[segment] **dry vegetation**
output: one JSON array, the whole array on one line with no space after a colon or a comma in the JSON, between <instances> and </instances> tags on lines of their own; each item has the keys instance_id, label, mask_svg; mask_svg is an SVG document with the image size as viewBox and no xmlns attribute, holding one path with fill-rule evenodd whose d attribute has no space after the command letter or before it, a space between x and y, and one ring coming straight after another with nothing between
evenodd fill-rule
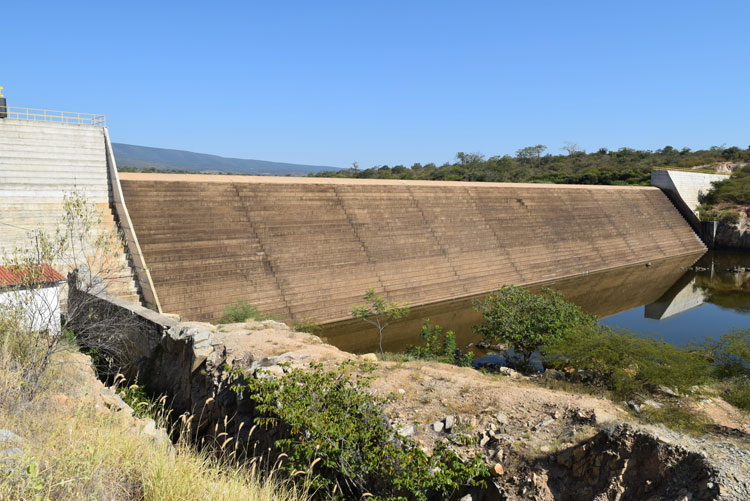
<instances>
[{"instance_id":1,"label":"dry vegetation","mask_svg":"<svg viewBox=\"0 0 750 501\"><path fill-rule=\"evenodd\" d=\"M218 455L200 451L183 439L170 446L138 431L141 422L126 412L109 410L97 398L99 388L104 388L94 377L87 358L73 351L57 353L41 389L31 400L0 401L0 428L13 431L24 440L19 444L12 444L23 451L1 465L5 471L0 474L0 499L135 499L192 500L205 499L209 492L211 499L232 500L299 500L308 498L288 482L282 481L274 473L262 476L258 463L240 465ZM18 367L11 363L13 354L5 350L0 356L0 393L9 394L19 381ZM0 449L6 449L9 444L0 444Z\"/></svg>"}]
</instances>

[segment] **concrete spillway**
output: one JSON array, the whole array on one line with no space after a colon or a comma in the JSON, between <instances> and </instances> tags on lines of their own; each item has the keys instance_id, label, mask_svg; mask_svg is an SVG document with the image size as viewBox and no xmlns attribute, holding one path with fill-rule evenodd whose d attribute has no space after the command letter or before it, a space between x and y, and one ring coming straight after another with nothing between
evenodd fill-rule
<instances>
[{"instance_id":1,"label":"concrete spillway","mask_svg":"<svg viewBox=\"0 0 750 501\"><path fill-rule=\"evenodd\" d=\"M295 319L327 321L346 318L369 286L391 299L415 305L487 292L506 284L527 284L702 251L706 248L664 194L657 188L517 184L149 174L120 174L124 196L163 310L193 319L216 320L227 306L242 299L263 311Z\"/></svg>"}]
</instances>

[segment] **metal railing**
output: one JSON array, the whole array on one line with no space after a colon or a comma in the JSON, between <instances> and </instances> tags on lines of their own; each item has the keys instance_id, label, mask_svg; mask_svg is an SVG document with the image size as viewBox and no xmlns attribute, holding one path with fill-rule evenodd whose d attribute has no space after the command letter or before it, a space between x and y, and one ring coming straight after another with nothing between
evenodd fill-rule
<instances>
[{"instance_id":1,"label":"metal railing","mask_svg":"<svg viewBox=\"0 0 750 501\"><path fill-rule=\"evenodd\" d=\"M8 107L0 107L0 118L4 115L8 118L26 120L36 120L62 123L91 125L104 127L106 124L105 115L101 114L94 114L40 109L6 106Z\"/></svg>"}]
</instances>

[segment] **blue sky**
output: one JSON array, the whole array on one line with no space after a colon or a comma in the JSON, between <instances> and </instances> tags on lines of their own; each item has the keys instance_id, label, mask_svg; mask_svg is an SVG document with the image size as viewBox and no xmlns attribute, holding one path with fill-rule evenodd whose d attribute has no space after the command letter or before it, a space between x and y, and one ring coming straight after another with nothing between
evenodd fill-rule
<instances>
[{"instance_id":1,"label":"blue sky","mask_svg":"<svg viewBox=\"0 0 750 501\"><path fill-rule=\"evenodd\" d=\"M0 81L10 105L105 113L113 141L238 157L346 167L355 159L362 167L450 161L458 150L488 155L512 154L521 147L542 143L556 154L566 140L588 149L628 147L653 149L665 146L700 148L723 144L747 147L750 143L750 37L747 32L750 1L511 2L431 1L323 2L80 2L40 2L2 1L3 28L0 32Z\"/></svg>"}]
</instances>

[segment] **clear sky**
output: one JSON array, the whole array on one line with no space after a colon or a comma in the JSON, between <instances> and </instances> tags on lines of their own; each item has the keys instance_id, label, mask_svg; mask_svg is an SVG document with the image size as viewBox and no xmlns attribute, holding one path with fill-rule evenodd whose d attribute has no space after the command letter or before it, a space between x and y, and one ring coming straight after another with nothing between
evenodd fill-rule
<instances>
[{"instance_id":1,"label":"clear sky","mask_svg":"<svg viewBox=\"0 0 750 501\"><path fill-rule=\"evenodd\" d=\"M723 144L747 147L750 143L750 2L744 1L415 1L195 2L189 1L111 2L5 0L0 5L0 81L10 105L106 114L113 141L238 157L346 167L355 159L362 167L450 161L458 150L493 155L512 154L521 147L542 143L556 154L566 140L590 150L623 147L654 149L669 145L696 149Z\"/></svg>"}]
</instances>

